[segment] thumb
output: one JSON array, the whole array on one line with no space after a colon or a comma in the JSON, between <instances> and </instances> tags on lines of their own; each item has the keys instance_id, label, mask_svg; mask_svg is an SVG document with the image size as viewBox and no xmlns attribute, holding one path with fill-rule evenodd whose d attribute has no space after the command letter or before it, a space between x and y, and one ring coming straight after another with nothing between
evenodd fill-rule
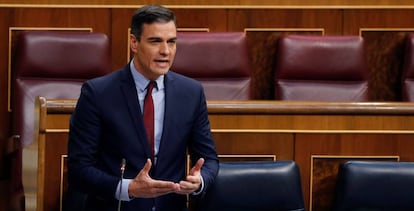
<instances>
[{"instance_id":1,"label":"thumb","mask_svg":"<svg viewBox=\"0 0 414 211\"><path fill-rule=\"evenodd\" d=\"M194 175L194 173L201 170L201 166L202 167L204 163L204 159L202 158L200 158L190 171L189 173L190 175Z\"/></svg>"},{"instance_id":2,"label":"thumb","mask_svg":"<svg viewBox=\"0 0 414 211\"><path fill-rule=\"evenodd\" d=\"M150 168L151 170L152 163L150 159L147 159L147 161L141 171L142 173L149 174Z\"/></svg>"}]
</instances>

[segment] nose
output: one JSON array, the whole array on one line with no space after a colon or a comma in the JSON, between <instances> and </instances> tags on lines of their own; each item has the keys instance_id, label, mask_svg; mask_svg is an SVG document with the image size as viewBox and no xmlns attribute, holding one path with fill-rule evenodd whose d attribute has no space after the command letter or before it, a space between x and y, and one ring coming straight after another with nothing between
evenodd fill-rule
<instances>
[{"instance_id":1,"label":"nose","mask_svg":"<svg viewBox=\"0 0 414 211\"><path fill-rule=\"evenodd\" d=\"M163 42L160 46L160 54L164 55L168 55L170 52L169 46L167 42Z\"/></svg>"}]
</instances>

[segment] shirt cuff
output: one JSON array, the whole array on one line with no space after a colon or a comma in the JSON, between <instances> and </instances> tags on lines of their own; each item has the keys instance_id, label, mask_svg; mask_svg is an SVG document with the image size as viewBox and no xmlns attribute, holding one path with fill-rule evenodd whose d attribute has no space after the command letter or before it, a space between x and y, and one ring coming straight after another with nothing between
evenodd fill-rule
<instances>
[{"instance_id":1,"label":"shirt cuff","mask_svg":"<svg viewBox=\"0 0 414 211\"><path fill-rule=\"evenodd\" d=\"M202 193L204 189L204 181L202 176L200 175L201 184L199 190L192 193L190 194L193 195L198 195Z\"/></svg>"},{"instance_id":2,"label":"shirt cuff","mask_svg":"<svg viewBox=\"0 0 414 211\"><path fill-rule=\"evenodd\" d=\"M120 181L117 186L117 188L115 194L115 198L119 200L125 201L129 201L133 199L134 198L130 198L128 193L128 189L129 183L133 180L131 179L122 179L122 182ZM122 184L122 189L121 187Z\"/></svg>"}]
</instances>

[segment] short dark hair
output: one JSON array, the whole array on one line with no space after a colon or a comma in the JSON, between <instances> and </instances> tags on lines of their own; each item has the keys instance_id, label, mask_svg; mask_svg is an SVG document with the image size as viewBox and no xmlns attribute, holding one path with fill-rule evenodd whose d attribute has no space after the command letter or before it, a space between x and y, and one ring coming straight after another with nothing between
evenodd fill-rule
<instances>
[{"instance_id":1,"label":"short dark hair","mask_svg":"<svg viewBox=\"0 0 414 211\"><path fill-rule=\"evenodd\" d=\"M139 42L142 34L142 28L144 24L150 24L155 22L166 23L172 21L173 21L176 26L176 18L174 13L170 10L160 5L152 4L141 7L137 10L136 11L132 17L131 22L131 34L133 34Z\"/></svg>"}]
</instances>

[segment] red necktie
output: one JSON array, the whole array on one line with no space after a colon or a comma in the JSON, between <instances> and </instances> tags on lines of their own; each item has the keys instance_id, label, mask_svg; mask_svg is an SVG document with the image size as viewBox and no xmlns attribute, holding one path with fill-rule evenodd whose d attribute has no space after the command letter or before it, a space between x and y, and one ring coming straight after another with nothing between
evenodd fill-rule
<instances>
[{"instance_id":1,"label":"red necktie","mask_svg":"<svg viewBox=\"0 0 414 211\"><path fill-rule=\"evenodd\" d=\"M150 81L147 87L147 93L144 100L144 111L143 115L144 123L146 130L152 154L152 158L154 158L155 151L154 148L154 107L152 95L152 90L155 84L155 82L154 81Z\"/></svg>"}]
</instances>

